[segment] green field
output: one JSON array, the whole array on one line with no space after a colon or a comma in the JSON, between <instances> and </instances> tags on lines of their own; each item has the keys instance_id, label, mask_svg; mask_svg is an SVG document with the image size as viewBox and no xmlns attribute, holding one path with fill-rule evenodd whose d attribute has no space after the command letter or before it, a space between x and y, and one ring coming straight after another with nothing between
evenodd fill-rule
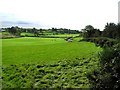
<instances>
[{"instance_id":1,"label":"green field","mask_svg":"<svg viewBox=\"0 0 120 90\"><path fill-rule=\"evenodd\" d=\"M34 36L34 34L25 32L20 34L22 35L20 36Z\"/></svg>"},{"instance_id":2,"label":"green field","mask_svg":"<svg viewBox=\"0 0 120 90\"><path fill-rule=\"evenodd\" d=\"M61 38L64 37L72 37L79 36L79 34L59 34L57 35L48 35L48 36L61 37Z\"/></svg>"},{"instance_id":3,"label":"green field","mask_svg":"<svg viewBox=\"0 0 120 90\"><path fill-rule=\"evenodd\" d=\"M48 33L44 32L43 35L40 35L41 38L41 36L46 37L57 37L61 38L70 37L75 37L80 35L78 34L55 34L55 35L52 33ZM24 32L20 34L22 35L20 36L27 37L34 37L34 34L32 33Z\"/></svg>"},{"instance_id":4,"label":"green field","mask_svg":"<svg viewBox=\"0 0 120 90\"><path fill-rule=\"evenodd\" d=\"M82 42L84 41L78 42L81 38L74 38L73 42L68 42L66 41L62 38L45 38L29 37L25 37L23 38L2 39L2 80L3 78L2 84L3 88L89 88L90 86L89 80L88 80L86 76L88 72L90 72L95 69L99 69L99 60L98 55L97 57L98 52L102 50L100 47L96 47L94 43L86 42Z\"/></svg>"},{"instance_id":5,"label":"green field","mask_svg":"<svg viewBox=\"0 0 120 90\"><path fill-rule=\"evenodd\" d=\"M76 40L72 42L67 42L63 39L56 38L58 39L50 38L35 38L27 37L25 38L20 38L10 39L6 39L2 40L2 55L3 65L10 64L30 63L38 63L42 64L43 63L52 63L61 60L65 59L72 60L70 59L74 60L76 58L85 58L90 57L95 54L101 49L97 47L92 43L86 42L79 42Z\"/></svg>"}]
</instances>

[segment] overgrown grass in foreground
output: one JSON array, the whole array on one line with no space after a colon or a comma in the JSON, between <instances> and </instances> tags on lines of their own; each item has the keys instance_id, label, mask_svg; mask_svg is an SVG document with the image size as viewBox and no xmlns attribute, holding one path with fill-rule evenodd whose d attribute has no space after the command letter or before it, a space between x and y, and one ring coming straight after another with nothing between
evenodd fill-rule
<instances>
[{"instance_id":1,"label":"overgrown grass in foreground","mask_svg":"<svg viewBox=\"0 0 120 90\"><path fill-rule=\"evenodd\" d=\"M86 76L87 73L92 71L94 68L99 69L98 66L98 58L92 58L86 59L82 58L84 59L68 60L63 60L53 64L20 64L18 65L14 64L6 66L5 65L2 69L3 71L2 75L3 80L2 85L3 83L3 88L89 88L90 84Z\"/></svg>"}]
</instances>

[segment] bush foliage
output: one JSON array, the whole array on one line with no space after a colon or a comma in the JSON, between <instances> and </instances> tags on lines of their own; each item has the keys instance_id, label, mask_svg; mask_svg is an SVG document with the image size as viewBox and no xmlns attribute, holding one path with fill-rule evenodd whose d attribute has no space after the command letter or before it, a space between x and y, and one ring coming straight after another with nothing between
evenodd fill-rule
<instances>
[{"instance_id":1,"label":"bush foliage","mask_svg":"<svg viewBox=\"0 0 120 90\"><path fill-rule=\"evenodd\" d=\"M104 51L100 53L100 64L101 68L100 71L96 70L95 70L92 72L88 74L87 73L87 78L88 76L90 83L91 81L92 87L97 88L105 89L106 88L112 88L110 89L120 88L120 43L116 44L111 47L108 47L104 48Z\"/></svg>"},{"instance_id":2,"label":"bush foliage","mask_svg":"<svg viewBox=\"0 0 120 90\"><path fill-rule=\"evenodd\" d=\"M99 46L103 48L107 47L111 47L119 42L117 41L119 40L112 39L105 37L101 37L93 38L95 37L91 38L84 38L83 41L93 42L97 45L95 46Z\"/></svg>"}]
</instances>

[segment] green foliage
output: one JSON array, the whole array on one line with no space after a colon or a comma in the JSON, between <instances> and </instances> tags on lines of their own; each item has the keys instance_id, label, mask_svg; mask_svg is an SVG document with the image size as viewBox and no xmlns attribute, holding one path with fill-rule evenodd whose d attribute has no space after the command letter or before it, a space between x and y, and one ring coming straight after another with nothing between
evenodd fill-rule
<instances>
[{"instance_id":1,"label":"green foliage","mask_svg":"<svg viewBox=\"0 0 120 90\"><path fill-rule=\"evenodd\" d=\"M107 23L105 26L105 28L102 34L102 36L112 38L120 38L120 32L119 29L120 31L119 24L117 25L113 23Z\"/></svg>"},{"instance_id":2,"label":"green foliage","mask_svg":"<svg viewBox=\"0 0 120 90\"><path fill-rule=\"evenodd\" d=\"M26 37L43 37L54 38L58 37L56 38L61 38L61 33L63 36L63 34L67 35L65 34L77 34L81 33L77 30L73 30L60 28L56 29L58 28L47 29L43 29L31 28L20 28L17 26L15 27L5 28L1 28L5 31L3 32L8 32L13 35L19 37L17 36ZM53 35L59 35L57 36L53 37L55 36ZM25 35L23 34L20 33L25 33ZM4 37L5 39L5 36Z\"/></svg>"},{"instance_id":3,"label":"green foliage","mask_svg":"<svg viewBox=\"0 0 120 90\"><path fill-rule=\"evenodd\" d=\"M85 38L98 37L106 37L110 38L119 39L120 37L120 23L117 24L113 23L108 23L105 25L105 29L104 27L103 31L98 30L100 29L95 29L93 26L89 25L87 25L83 30L82 28L82 32L81 35Z\"/></svg>"},{"instance_id":4,"label":"green foliage","mask_svg":"<svg viewBox=\"0 0 120 90\"><path fill-rule=\"evenodd\" d=\"M89 88L90 85L88 79L86 77L86 73L91 71L91 69L95 68L99 68L98 62L98 58L88 58L81 59L77 58L76 60L66 60L58 61L57 63L51 64L19 64L15 64L4 66L3 65L2 72L3 70L2 77L2 87L5 88ZM96 66L93 65L96 64ZM93 66L90 66L91 65Z\"/></svg>"},{"instance_id":5,"label":"green foliage","mask_svg":"<svg viewBox=\"0 0 120 90\"><path fill-rule=\"evenodd\" d=\"M16 26L17 27L6 28L6 31L16 36L20 36L21 30L20 28Z\"/></svg>"},{"instance_id":6,"label":"green foliage","mask_svg":"<svg viewBox=\"0 0 120 90\"><path fill-rule=\"evenodd\" d=\"M95 29L93 26L89 25L88 25L83 29L82 30L82 34L81 35L85 38L95 37L99 37L101 35L101 31L99 29Z\"/></svg>"},{"instance_id":7,"label":"green foliage","mask_svg":"<svg viewBox=\"0 0 120 90\"><path fill-rule=\"evenodd\" d=\"M101 67L100 71L95 70L91 73L88 74L88 77L90 81L93 85L92 87L104 89L107 88L115 89L116 88L120 88L120 43L119 43L115 45L110 48L106 47L108 48L104 48L103 52L100 53L100 67Z\"/></svg>"},{"instance_id":8,"label":"green foliage","mask_svg":"<svg viewBox=\"0 0 120 90\"><path fill-rule=\"evenodd\" d=\"M95 38L84 38L83 41L86 41L93 42L97 45L96 46L104 47L103 48L107 47L111 47L115 44L119 42L118 40L112 39L105 37L99 37ZM80 41L81 41L81 40L80 39Z\"/></svg>"}]
</instances>

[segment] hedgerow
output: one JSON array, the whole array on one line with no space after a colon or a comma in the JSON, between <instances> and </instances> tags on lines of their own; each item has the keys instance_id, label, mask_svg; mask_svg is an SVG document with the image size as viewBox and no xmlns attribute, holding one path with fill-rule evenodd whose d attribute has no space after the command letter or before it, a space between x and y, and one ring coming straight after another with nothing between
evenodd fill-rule
<instances>
[{"instance_id":1,"label":"hedgerow","mask_svg":"<svg viewBox=\"0 0 120 90\"><path fill-rule=\"evenodd\" d=\"M96 46L100 46L100 47L105 48L105 47L112 47L113 45L117 44L119 41L115 39L111 39L106 37L96 37L96 38L94 37L93 38L84 38L82 41L88 41L88 42L92 42L96 44ZM80 41L81 41L81 40Z\"/></svg>"},{"instance_id":2,"label":"hedgerow","mask_svg":"<svg viewBox=\"0 0 120 90\"><path fill-rule=\"evenodd\" d=\"M112 90L116 88L120 88L120 43L113 45L112 47L108 47L104 48L104 49L100 54L100 70L93 70L93 72L88 73L87 76L89 80L92 85L91 87L94 88L100 88L104 90L107 88L111 88Z\"/></svg>"}]
</instances>

